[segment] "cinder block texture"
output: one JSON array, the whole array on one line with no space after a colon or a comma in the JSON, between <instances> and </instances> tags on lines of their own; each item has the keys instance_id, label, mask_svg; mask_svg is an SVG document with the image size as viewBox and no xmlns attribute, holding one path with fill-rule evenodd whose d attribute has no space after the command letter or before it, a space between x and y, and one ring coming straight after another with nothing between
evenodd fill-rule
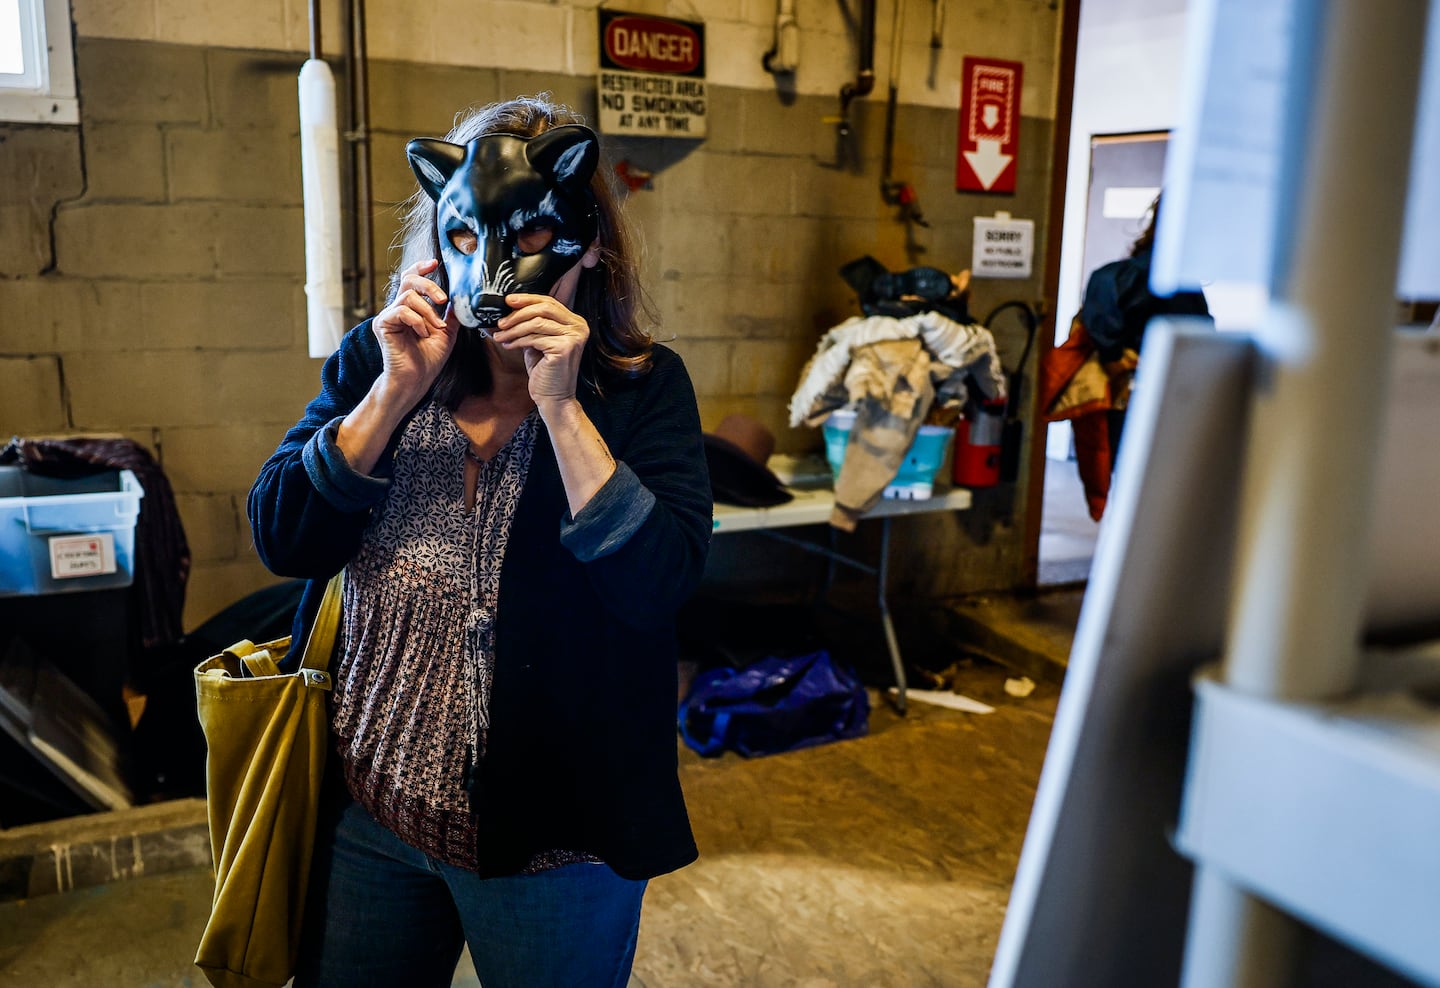
<instances>
[{"instance_id":1,"label":"cinder block texture","mask_svg":"<svg viewBox=\"0 0 1440 988\"><path fill-rule=\"evenodd\" d=\"M55 279L32 277L0 280L0 310L5 314L0 323L0 354L25 354L53 350L55 346L55 326L53 298L47 293Z\"/></svg>"},{"instance_id":2,"label":"cinder block texture","mask_svg":"<svg viewBox=\"0 0 1440 988\"><path fill-rule=\"evenodd\" d=\"M452 66L437 66L416 61L376 60L371 67L371 125L376 130L391 134L400 139L394 152L403 156L404 141L417 136L441 137L452 127L456 112L473 104L484 104L500 97L498 69L470 69ZM381 143L377 140L372 146L376 157L381 157Z\"/></svg>"},{"instance_id":3,"label":"cinder block texture","mask_svg":"<svg viewBox=\"0 0 1440 988\"><path fill-rule=\"evenodd\" d=\"M132 326L134 347L148 349L187 349L196 347L231 350L282 351L300 346L304 341L305 302L303 288L294 277L277 276L218 281L173 282L148 282L140 285L140 326Z\"/></svg>"},{"instance_id":4,"label":"cinder block texture","mask_svg":"<svg viewBox=\"0 0 1440 988\"><path fill-rule=\"evenodd\" d=\"M296 420L316 388L312 362L295 352L200 351L196 350L76 354L67 358L66 371L75 428L99 430L120 427L218 425L238 420L275 423L281 431Z\"/></svg>"},{"instance_id":5,"label":"cinder block texture","mask_svg":"<svg viewBox=\"0 0 1440 988\"><path fill-rule=\"evenodd\" d=\"M241 520L237 509L236 496L229 494L178 494L176 498L177 506L185 525L193 561L197 563L227 562L236 559L241 545ZM248 545L249 537L247 528L243 544Z\"/></svg>"},{"instance_id":6,"label":"cinder block texture","mask_svg":"<svg viewBox=\"0 0 1440 988\"><path fill-rule=\"evenodd\" d=\"M175 426L162 429L160 441L165 469L176 494L228 492L245 495L258 473L260 466L279 444L284 430L269 422L258 422L248 415L238 415L230 422L210 426ZM318 391L319 361L309 361L313 366L311 390Z\"/></svg>"},{"instance_id":7,"label":"cinder block texture","mask_svg":"<svg viewBox=\"0 0 1440 988\"><path fill-rule=\"evenodd\" d=\"M166 165L164 153L164 131L151 122L95 121L84 124L85 169L85 195L88 200L164 202L166 198Z\"/></svg>"},{"instance_id":8,"label":"cinder block texture","mask_svg":"<svg viewBox=\"0 0 1440 988\"><path fill-rule=\"evenodd\" d=\"M183 619L186 628L195 628L245 596L267 586L282 582L280 578L268 572L250 548L247 540L240 559L234 561L197 564L192 570L188 586Z\"/></svg>"},{"instance_id":9,"label":"cinder block texture","mask_svg":"<svg viewBox=\"0 0 1440 988\"><path fill-rule=\"evenodd\" d=\"M20 204L0 204L0 271L16 275L35 275L47 270L51 261L51 248L49 236L49 215L37 208L35 203Z\"/></svg>"},{"instance_id":10,"label":"cinder block texture","mask_svg":"<svg viewBox=\"0 0 1440 988\"><path fill-rule=\"evenodd\" d=\"M56 348L61 352L121 350L134 347L143 336L146 328L140 302L142 285L134 281L55 277L49 277L28 282L38 289L36 309L51 319Z\"/></svg>"},{"instance_id":11,"label":"cinder block texture","mask_svg":"<svg viewBox=\"0 0 1440 988\"><path fill-rule=\"evenodd\" d=\"M77 34L84 38L104 38L153 40L156 36L153 4L136 2L136 0L71 0L70 8Z\"/></svg>"},{"instance_id":12,"label":"cinder block texture","mask_svg":"<svg viewBox=\"0 0 1440 988\"><path fill-rule=\"evenodd\" d=\"M226 276L290 275L304 281L304 217L302 207L262 206L223 206L216 209L214 231L217 269Z\"/></svg>"},{"instance_id":13,"label":"cinder block texture","mask_svg":"<svg viewBox=\"0 0 1440 988\"><path fill-rule=\"evenodd\" d=\"M9 901L103 885L125 879L208 865L211 861L206 804L203 799L183 799L88 816L80 816L18 827L0 833L0 901Z\"/></svg>"},{"instance_id":14,"label":"cinder block texture","mask_svg":"<svg viewBox=\"0 0 1440 988\"><path fill-rule=\"evenodd\" d=\"M169 196L174 200L238 201L271 204L298 204L303 199L298 137L278 128L219 128L207 130L171 130L166 133L166 171L169 181Z\"/></svg>"},{"instance_id":15,"label":"cinder block texture","mask_svg":"<svg viewBox=\"0 0 1440 988\"><path fill-rule=\"evenodd\" d=\"M560 74L572 71L566 60L566 40L568 28L568 10L567 6L518 2L514 0L437 0L432 9L435 25L443 25L443 29L426 32L435 38L437 61L451 61L455 54L489 52L491 57L472 60L477 64L523 66L532 71ZM392 39L392 44L407 46L418 32Z\"/></svg>"},{"instance_id":16,"label":"cinder block texture","mask_svg":"<svg viewBox=\"0 0 1440 988\"><path fill-rule=\"evenodd\" d=\"M279 3L236 4L230 0L154 0L157 41L200 46L211 43L218 37L224 38L227 46L247 48L282 49L286 43L285 10L289 4Z\"/></svg>"},{"instance_id":17,"label":"cinder block texture","mask_svg":"<svg viewBox=\"0 0 1440 988\"><path fill-rule=\"evenodd\" d=\"M92 431L154 435L198 557L185 618L190 626L272 579L252 556L243 499L260 465L318 387L319 363L306 356L296 79L301 53L81 38L82 128L0 128L0 168L23 179L0 190L0 305L0 409L13 431ZM706 427L735 412L756 416L774 432L781 453L819 449L816 429L789 429L787 403L822 333L859 311L839 266L868 253L894 271L923 263L954 272L970 266L974 218L1002 209L1037 222L1035 277L1022 281L977 281L971 292L977 318L1008 298L1039 298L1052 126L1036 116L1022 120L1019 192L1009 197L954 192L955 108L904 104L896 120L891 178L911 184L929 226L910 225L881 195L885 102L878 96L855 101L844 139L831 119L839 109L835 92L782 97L772 87L741 89L710 82L707 140L606 139L610 159L653 174L648 188L619 189L643 242L642 266L657 312L656 336L681 352L695 382ZM520 93L547 91L594 119L595 83L582 49L553 43L594 18L590 7L494 0L473 9L468 33L506 39L505 67L474 68L450 62L469 34L432 40L439 63L407 47L404 60L372 59L372 212L377 291L384 292L398 222L393 206L415 189L403 152L406 139L444 134L462 107ZM955 525L925 536L926 570L904 578L925 591L1010 585L1022 539L1001 506L989 507L982 527ZM703 17L739 23L773 15L754 0L704 0ZM218 13L209 22L238 42L269 45L269 22L235 26ZM510 21L522 13L555 30L546 38ZM103 0L87 0L90 18L102 20ZM281 32L291 45L296 32L288 10ZM378 5L375 24L396 17L388 4ZM825 19L837 12L806 0Z\"/></svg>"},{"instance_id":18,"label":"cinder block texture","mask_svg":"<svg viewBox=\"0 0 1440 988\"><path fill-rule=\"evenodd\" d=\"M77 43L77 80L81 102L82 125L97 121L205 124L210 116L204 48L81 38Z\"/></svg>"},{"instance_id":19,"label":"cinder block texture","mask_svg":"<svg viewBox=\"0 0 1440 988\"><path fill-rule=\"evenodd\" d=\"M737 396L750 395L787 397L794 390L802 363L806 357L797 347L787 341L746 340L736 344L732 352L731 393Z\"/></svg>"},{"instance_id":20,"label":"cinder block texture","mask_svg":"<svg viewBox=\"0 0 1440 988\"><path fill-rule=\"evenodd\" d=\"M79 277L113 277L134 279L213 276L216 268L216 213L212 207L201 205L81 204L61 208L55 219L56 268L63 274Z\"/></svg>"},{"instance_id":21,"label":"cinder block texture","mask_svg":"<svg viewBox=\"0 0 1440 988\"><path fill-rule=\"evenodd\" d=\"M250 128L273 129L298 135L299 121L298 98L298 75L305 58L296 55L267 51L240 51L221 49L185 49L202 51L205 57L210 115L213 124L223 128ZM344 84L337 80L337 88Z\"/></svg>"},{"instance_id":22,"label":"cinder block texture","mask_svg":"<svg viewBox=\"0 0 1440 988\"><path fill-rule=\"evenodd\" d=\"M74 127L0 125L0 175L5 178L0 184L0 205L22 205L72 197L79 194L83 182L79 157L80 139Z\"/></svg>"},{"instance_id":23,"label":"cinder block texture","mask_svg":"<svg viewBox=\"0 0 1440 988\"><path fill-rule=\"evenodd\" d=\"M599 63L598 0L438 0L418 22L413 7L398 0L376 0L365 6L369 54L376 61L404 61L427 66L510 69L581 78L594 75ZM1052 114L1059 9L1054 0L974 0L947 13L939 49L931 47L929 8L917 7L904 21L898 65L890 65L892 11L881 9L875 25L875 68L878 96L893 79L903 102L954 109L959 103L959 71L963 57L976 52L1025 64L1022 112L1047 118ZM661 0L626 0L626 11L701 20L706 24L707 82L713 86L828 98L838 113L838 93L857 73L857 14L853 7L824 0L799 0L795 13L802 32L799 65L794 73L780 80L764 71L759 55L774 43L775 0L691 0L680 9ZM235 5L216 0L72 0L73 16L82 40L121 39L232 49L282 50L289 58L307 52L310 38L305 3ZM339 5L321 5L323 39L341 37Z\"/></svg>"},{"instance_id":24,"label":"cinder block texture","mask_svg":"<svg viewBox=\"0 0 1440 988\"><path fill-rule=\"evenodd\" d=\"M732 341L684 338L671 341L668 345L681 355L696 391L699 396L717 396L730 394L732 352L735 345Z\"/></svg>"},{"instance_id":25,"label":"cinder block texture","mask_svg":"<svg viewBox=\"0 0 1440 988\"><path fill-rule=\"evenodd\" d=\"M64 409L59 359L52 355L29 357L0 357L0 432L7 436L36 434L56 431L64 428L66 420Z\"/></svg>"}]
</instances>

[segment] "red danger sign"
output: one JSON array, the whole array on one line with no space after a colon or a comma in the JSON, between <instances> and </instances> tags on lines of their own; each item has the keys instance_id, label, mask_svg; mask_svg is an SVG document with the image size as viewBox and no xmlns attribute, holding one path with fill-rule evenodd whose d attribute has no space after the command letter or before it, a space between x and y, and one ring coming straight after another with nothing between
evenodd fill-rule
<instances>
[{"instance_id":1,"label":"red danger sign","mask_svg":"<svg viewBox=\"0 0 1440 988\"><path fill-rule=\"evenodd\" d=\"M705 23L599 8L598 13L600 69L597 75L598 121L602 134L702 139L706 136L707 96L705 69Z\"/></svg>"},{"instance_id":2,"label":"red danger sign","mask_svg":"<svg viewBox=\"0 0 1440 988\"><path fill-rule=\"evenodd\" d=\"M1017 62L967 57L963 60L962 85L956 177L956 190L1013 193L1015 189L1019 146L1020 100L1023 65Z\"/></svg>"},{"instance_id":3,"label":"red danger sign","mask_svg":"<svg viewBox=\"0 0 1440 988\"><path fill-rule=\"evenodd\" d=\"M700 32L688 24L675 20L627 14L610 18L603 26L603 61L613 68L642 72L688 75L700 68L703 56L703 42Z\"/></svg>"}]
</instances>

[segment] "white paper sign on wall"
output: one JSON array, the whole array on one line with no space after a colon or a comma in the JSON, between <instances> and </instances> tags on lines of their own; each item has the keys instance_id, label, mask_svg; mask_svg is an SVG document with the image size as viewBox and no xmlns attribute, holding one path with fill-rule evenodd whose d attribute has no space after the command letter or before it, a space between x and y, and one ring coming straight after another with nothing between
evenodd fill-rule
<instances>
[{"instance_id":1,"label":"white paper sign on wall","mask_svg":"<svg viewBox=\"0 0 1440 988\"><path fill-rule=\"evenodd\" d=\"M1027 278L1031 276L1034 250L1034 221L1026 219L1012 219L1009 213L997 212L994 217L975 217L972 259L972 276L996 278Z\"/></svg>"}]
</instances>

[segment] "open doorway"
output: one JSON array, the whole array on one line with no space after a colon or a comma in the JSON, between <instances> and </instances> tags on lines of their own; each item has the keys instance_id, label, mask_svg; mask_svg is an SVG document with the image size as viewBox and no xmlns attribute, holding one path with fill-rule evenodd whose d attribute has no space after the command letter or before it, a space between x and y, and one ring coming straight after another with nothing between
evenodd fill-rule
<instances>
[{"instance_id":1,"label":"open doorway","mask_svg":"<svg viewBox=\"0 0 1440 988\"><path fill-rule=\"evenodd\" d=\"M1109 185L1139 190L1160 185L1165 133L1180 119L1181 89L1189 0L1066 0L1066 39L1061 48L1073 59L1061 71L1070 78L1058 104L1053 210L1059 237L1047 247L1052 309L1054 343L1064 342L1090 273L1102 263L1123 256L1138 229L1134 220L1106 213L1104 170L1113 163L1121 175ZM1051 426L1049 442L1038 428L1032 454L1033 469L1044 471L1045 482L1032 492L1029 510L1038 537L1035 550L1037 586L1046 588L1078 582L1086 578L1099 526L1090 520L1070 451L1071 429ZM1109 213L1132 212L1143 192L1110 194Z\"/></svg>"},{"instance_id":2,"label":"open doorway","mask_svg":"<svg viewBox=\"0 0 1440 988\"><path fill-rule=\"evenodd\" d=\"M1080 282L1082 286L1099 266L1127 255L1134 241L1143 231L1163 178L1168 131L1147 131L1135 133L1091 136L1089 143L1089 162ZM1043 588L1083 582L1087 577L1100 525L1089 516L1075 458L1070 425L1062 422L1049 425L1046 444L1047 457L1038 559L1037 584ZM1057 332L1057 343L1064 341L1064 330Z\"/></svg>"}]
</instances>

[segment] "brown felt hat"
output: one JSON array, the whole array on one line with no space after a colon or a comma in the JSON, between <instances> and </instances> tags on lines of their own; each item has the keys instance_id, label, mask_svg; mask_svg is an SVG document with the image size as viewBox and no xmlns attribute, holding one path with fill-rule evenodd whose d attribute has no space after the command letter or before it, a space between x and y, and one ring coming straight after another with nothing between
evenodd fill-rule
<instances>
[{"instance_id":1,"label":"brown felt hat","mask_svg":"<svg viewBox=\"0 0 1440 988\"><path fill-rule=\"evenodd\" d=\"M793 500L793 496L765 465L774 449L775 441L773 434L760 422L744 414L732 414L723 419L713 432L703 435L714 501L746 507L761 507L777 505Z\"/></svg>"}]
</instances>

